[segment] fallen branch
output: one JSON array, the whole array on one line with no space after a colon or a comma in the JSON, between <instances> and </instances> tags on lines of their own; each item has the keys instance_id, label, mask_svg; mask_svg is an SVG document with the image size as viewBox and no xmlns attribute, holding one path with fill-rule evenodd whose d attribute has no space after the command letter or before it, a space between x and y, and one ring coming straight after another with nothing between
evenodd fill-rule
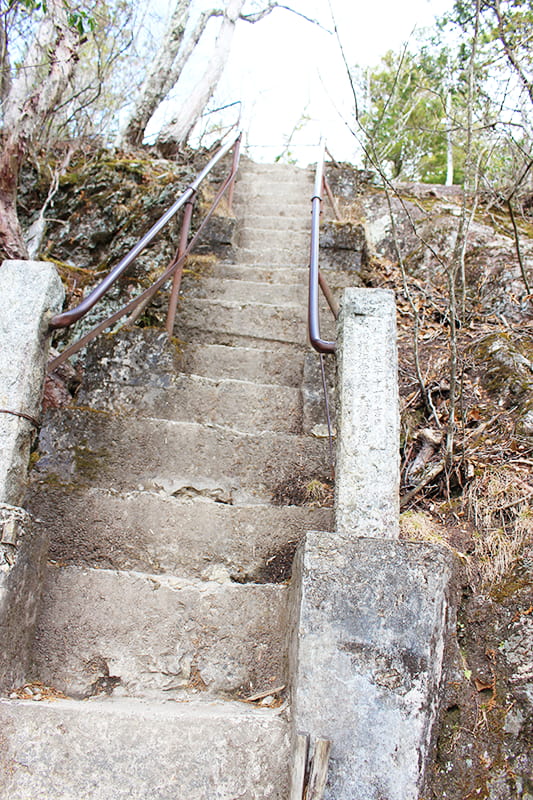
<instances>
[{"instance_id":1,"label":"fallen branch","mask_svg":"<svg viewBox=\"0 0 533 800\"><path fill-rule=\"evenodd\" d=\"M426 474L420 483L407 493L400 501L400 508L404 508L424 487L446 469L446 461L445 459L440 462L427 473Z\"/></svg>"}]
</instances>

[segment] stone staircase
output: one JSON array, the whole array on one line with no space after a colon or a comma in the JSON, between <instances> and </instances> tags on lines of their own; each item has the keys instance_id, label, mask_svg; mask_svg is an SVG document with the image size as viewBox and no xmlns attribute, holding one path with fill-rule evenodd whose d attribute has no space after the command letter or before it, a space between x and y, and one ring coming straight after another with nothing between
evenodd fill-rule
<instances>
[{"instance_id":1,"label":"stone staircase","mask_svg":"<svg viewBox=\"0 0 533 800\"><path fill-rule=\"evenodd\" d=\"M287 797L289 782L288 690L289 580L294 549L306 530L333 530L331 509L272 504L278 487L305 476L328 476L328 442L304 433L301 388L306 350L305 304L312 176L295 168L246 164L236 187L235 207L240 226L236 263L218 263L210 276L186 283L176 325L177 344L152 328L103 337L90 351L87 374L75 407L47 414L27 504L50 539L49 561L28 678L39 701L13 699L0 704L0 799L5 800L119 800L125 798L159 800L270 800ZM36 681L66 695L56 699Z\"/></svg>"}]
</instances>

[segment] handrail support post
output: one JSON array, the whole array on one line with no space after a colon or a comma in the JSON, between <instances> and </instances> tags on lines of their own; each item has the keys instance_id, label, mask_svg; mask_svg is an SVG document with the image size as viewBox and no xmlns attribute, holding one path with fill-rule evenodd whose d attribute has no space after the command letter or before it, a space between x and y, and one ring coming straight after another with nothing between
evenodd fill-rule
<instances>
[{"instance_id":1,"label":"handrail support post","mask_svg":"<svg viewBox=\"0 0 533 800\"><path fill-rule=\"evenodd\" d=\"M228 197L228 211L230 215L232 215L233 209L233 202L235 182L236 174L239 162L241 141L241 135L236 140L234 148L231 171L232 176L229 188Z\"/></svg>"},{"instance_id":2,"label":"handrail support post","mask_svg":"<svg viewBox=\"0 0 533 800\"><path fill-rule=\"evenodd\" d=\"M166 330L168 335L171 336L173 331L177 306L183 271L183 261L181 258L187 248L188 240L194 205L195 192L185 205L180 233L180 237L176 259L178 266L174 273L172 287L169 299L166 323Z\"/></svg>"}]
</instances>

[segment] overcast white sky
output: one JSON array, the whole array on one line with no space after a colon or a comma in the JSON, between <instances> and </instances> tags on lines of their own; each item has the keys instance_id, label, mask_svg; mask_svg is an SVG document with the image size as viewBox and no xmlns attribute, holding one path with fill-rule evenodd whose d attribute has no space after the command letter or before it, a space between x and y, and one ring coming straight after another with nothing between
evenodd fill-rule
<instances>
[{"instance_id":1,"label":"overcast white sky","mask_svg":"<svg viewBox=\"0 0 533 800\"><path fill-rule=\"evenodd\" d=\"M241 22L237 28L230 59L215 99L221 104L238 100L243 102L242 124L252 157L257 160L271 161L282 151L287 138L304 113L312 119L296 135L292 151L302 164L315 159L306 145L317 143L322 130L336 158L356 160L357 146L342 119L352 119L352 96L335 36L283 9L276 9L268 17L253 25ZM454 0L331 0L331 4L348 62L354 65L373 66L388 49L398 49L412 34L414 29L429 26L436 17L451 7ZM287 4L331 29L330 0L285 0ZM207 58L212 43L207 42L204 51L198 53L199 62ZM195 0L199 6L212 6L212 0ZM201 62L192 69L201 69Z\"/></svg>"}]
</instances>

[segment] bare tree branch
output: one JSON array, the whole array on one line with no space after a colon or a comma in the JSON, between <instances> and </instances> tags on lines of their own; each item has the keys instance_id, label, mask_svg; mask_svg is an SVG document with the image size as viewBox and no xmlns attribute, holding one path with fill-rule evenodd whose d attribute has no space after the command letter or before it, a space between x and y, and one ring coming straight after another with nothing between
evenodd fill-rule
<instances>
[{"instance_id":1,"label":"bare tree branch","mask_svg":"<svg viewBox=\"0 0 533 800\"><path fill-rule=\"evenodd\" d=\"M508 60L528 94L531 102L533 103L533 83L526 75L523 68L518 59L512 45L507 36L505 31L504 18L501 9L500 0L494 0L489 5L493 12L496 18L498 31L498 36L503 47Z\"/></svg>"},{"instance_id":2,"label":"bare tree branch","mask_svg":"<svg viewBox=\"0 0 533 800\"><path fill-rule=\"evenodd\" d=\"M255 23L263 19L267 16L274 10L278 8L288 11L310 23L316 25L330 34L334 33L328 29L317 20L306 15L299 11L281 3L273 2L269 2L267 6L256 12L248 14L241 14L239 19L251 23Z\"/></svg>"}]
</instances>

